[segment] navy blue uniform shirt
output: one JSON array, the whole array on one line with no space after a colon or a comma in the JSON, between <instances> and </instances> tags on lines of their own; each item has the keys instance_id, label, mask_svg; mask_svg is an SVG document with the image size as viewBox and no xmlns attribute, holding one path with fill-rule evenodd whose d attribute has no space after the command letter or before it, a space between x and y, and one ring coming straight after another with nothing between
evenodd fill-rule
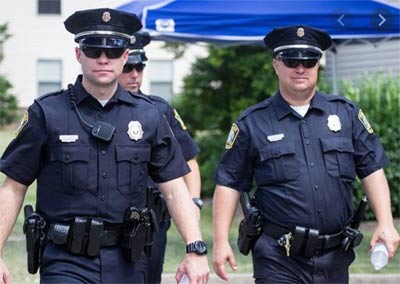
<instances>
[{"instance_id":1,"label":"navy blue uniform shirt","mask_svg":"<svg viewBox=\"0 0 400 284\"><path fill-rule=\"evenodd\" d=\"M25 185L29 185L37 178L37 203L36 208L46 219L60 222L69 220L75 216L95 216L111 223L122 223L125 209L129 206L145 207L146 201L145 191L149 174L155 182L165 182L184 175L190 171L178 145L164 117L150 101L142 97L132 96L119 85L115 94L103 108L97 100L87 93L81 84L81 77L78 77L74 87L76 102L83 119L90 124L100 120L114 125L116 129L112 140L108 143L99 141L91 136L90 131L79 119L71 103L68 91L62 91L44 96L36 100L28 109L28 121L19 134L10 144L2 156L0 168L4 174ZM131 129L131 136L127 133Z\"/></svg>"},{"instance_id":2,"label":"navy blue uniform shirt","mask_svg":"<svg viewBox=\"0 0 400 284\"><path fill-rule=\"evenodd\" d=\"M378 138L374 133L365 117L358 107L344 97L316 93L304 118L297 114L279 94L274 96L249 108L241 114L233 126L224 152L214 176L214 182L241 191L250 191L254 178L256 183L256 200L265 217L271 221L284 226L298 225L318 229L322 233L332 233L341 230L350 220L353 211L352 204L353 190L352 183L356 176L363 178L388 164L388 159Z\"/></svg>"}]
</instances>

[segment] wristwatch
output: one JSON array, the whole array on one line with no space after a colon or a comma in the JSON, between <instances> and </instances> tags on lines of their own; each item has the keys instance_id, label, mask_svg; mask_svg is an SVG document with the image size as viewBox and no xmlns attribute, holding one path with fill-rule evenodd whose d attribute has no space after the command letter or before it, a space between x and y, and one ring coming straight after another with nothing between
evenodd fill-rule
<instances>
[{"instance_id":1,"label":"wristwatch","mask_svg":"<svg viewBox=\"0 0 400 284\"><path fill-rule=\"evenodd\" d=\"M201 198L192 198L193 201L197 207L201 210L204 204L204 203Z\"/></svg>"},{"instance_id":2,"label":"wristwatch","mask_svg":"<svg viewBox=\"0 0 400 284\"><path fill-rule=\"evenodd\" d=\"M199 240L188 244L186 247L186 253L195 253L198 255L206 255L207 253L207 246L204 241Z\"/></svg>"}]
</instances>

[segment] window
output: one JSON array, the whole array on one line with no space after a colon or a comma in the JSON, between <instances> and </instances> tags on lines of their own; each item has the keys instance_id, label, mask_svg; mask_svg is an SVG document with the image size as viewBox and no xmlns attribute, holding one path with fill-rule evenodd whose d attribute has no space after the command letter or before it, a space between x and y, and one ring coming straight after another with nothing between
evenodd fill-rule
<instances>
[{"instance_id":1,"label":"window","mask_svg":"<svg viewBox=\"0 0 400 284\"><path fill-rule=\"evenodd\" d=\"M38 14L60 14L61 12L61 0L38 0Z\"/></svg>"},{"instance_id":2,"label":"window","mask_svg":"<svg viewBox=\"0 0 400 284\"><path fill-rule=\"evenodd\" d=\"M159 96L163 98L168 101L172 100L173 94L173 86L172 82L173 74L173 69L172 60L152 60L149 65L149 69L150 87L150 94L153 95Z\"/></svg>"},{"instance_id":3,"label":"window","mask_svg":"<svg viewBox=\"0 0 400 284\"><path fill-rule=\"evenodd\" d=\"M61 77L62 79L61 73L62 65L61 60L38 60L37 70L38 82L38 96L51 92L56 91L61 89Z\"/></svg>"}]
</instances>

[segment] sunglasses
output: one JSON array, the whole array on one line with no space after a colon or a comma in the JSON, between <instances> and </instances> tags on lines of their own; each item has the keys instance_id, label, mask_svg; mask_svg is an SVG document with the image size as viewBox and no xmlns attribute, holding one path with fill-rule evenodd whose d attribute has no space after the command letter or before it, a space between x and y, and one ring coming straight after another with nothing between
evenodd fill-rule
<instances>
[{"instance_id":1,"label":"sunglasses","mask_svg":"<svg viewBox=\"0 0 400 284\"><path fill-rule=\"evenodd\" d=\"M283 62L286 67L291 68L295 68L299 66L300 64L304 67L307 68L311 68L315 66L317 64L318 60L319 59L291 59L281 58L277 60L279 60Z\"/></svg>"},{"instance_id":2,"label":"sunglasses","mask_svg":"<svg viewBox=\"0 0 400 284\"><path fill-rule=\"evenodd\" d=\"M108 59L116 59L121 57L124 52L125 52L126 48L105 48L93 47L89 47L85 46L87 47L81 47L82 52L84 53L86 57L93 59L96 59L100 57L103 52L104 52Z\"/></svg>"},{"instance_id":3,"label":"sunglasses","mask_svg":"<svg viewBox=\"0 0 400 284\"><path fill-rule=\"evenodd\" d=\"M123 68L123 73L129 73L133 71L134 68L137 72L142 72L144 69L146 65L141 63L142 64L125 64Z\"/></svg>"}]
</instances>

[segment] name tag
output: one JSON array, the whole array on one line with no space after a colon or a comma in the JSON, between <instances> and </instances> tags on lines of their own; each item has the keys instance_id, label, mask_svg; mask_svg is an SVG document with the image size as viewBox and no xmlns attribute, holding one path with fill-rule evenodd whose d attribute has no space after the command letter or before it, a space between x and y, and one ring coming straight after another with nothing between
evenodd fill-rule
<instances>
[{"instance_id":1,"label":"name tag","mask_svg":"<svg viewBox=\"0 0 400 284\"><path fill-rule=\"evenodd\" d=\"M267 140L270 142L274 142L282 140L284 138L284 134L282 133L280 134L271 135L267 136Z\"/></svg>"},{"instance_id":2,"label":"name tag","mask_svg":"<svg viewBox=\"0 0 400 284\"><path fill-rule=\"evenodd\" d=\"M78 140L78 135L60 135L59 138L60 141L64 143L69 143L74 142Z\"/></svg>"}]
</instances>

